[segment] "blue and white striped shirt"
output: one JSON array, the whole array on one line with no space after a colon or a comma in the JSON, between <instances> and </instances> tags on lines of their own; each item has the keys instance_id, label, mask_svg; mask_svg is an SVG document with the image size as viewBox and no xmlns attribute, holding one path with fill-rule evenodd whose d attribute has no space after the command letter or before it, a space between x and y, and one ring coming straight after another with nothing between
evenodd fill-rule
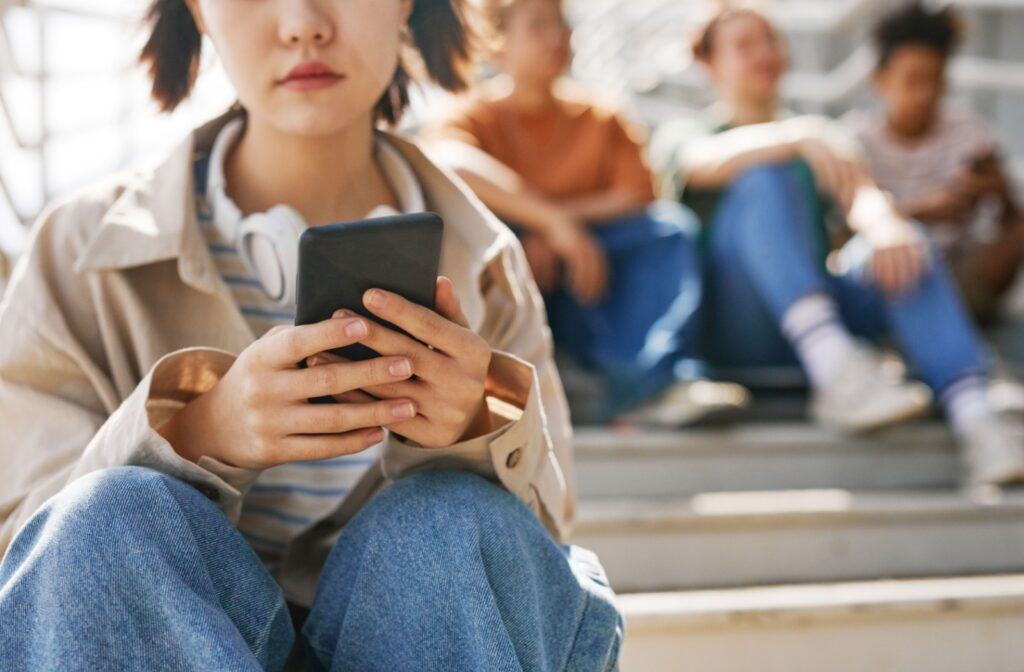
<instances>
[{"instance_id":1,"label":"blue and white striped shirt","mask_svg":"<svg viewBox=\"0 0 1024 672\"><path fill-rule=\"evenodd\" d=\"M321 461L291 463L264 470L243 502L239 528L271 570L278 564L291 541L299 534L332 512L367 468L380 457L380 445L359 454ZM218 226L206 195L212 170L221 172L215 178L222 179L223 167L211 165L211 156L222 161L227 152L216 150L217 144L235 140L241 129L230 124L222 130L211 154L196 157L194 165L196 192L196 212L213 258L239 309L258 339L276 325L293 325L295 317L294 306L282 307L266 295L260 284L251 274L232 241L225 236L225 225ZM377 154L382 170L397 194L404 210L422 209L422 192L412 170L396 150L378 141ZM393 208L377 208L371 215L395 214Z\"/></svg>"}]
</instances>

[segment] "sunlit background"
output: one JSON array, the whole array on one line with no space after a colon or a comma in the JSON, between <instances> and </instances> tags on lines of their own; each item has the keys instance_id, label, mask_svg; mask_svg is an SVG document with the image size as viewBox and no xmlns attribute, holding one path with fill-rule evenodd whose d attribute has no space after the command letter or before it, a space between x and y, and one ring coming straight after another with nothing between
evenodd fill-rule
<instances>
[{"instance_id":1,"label":"sunlit background","mask_svg":"<svg viewBox=\"0 0 1024 672\"><path fill-rule=\"evenodd\" d=\"M954 488L960 467L949 433L935 421L861 438L837 436L786 415L777 422L687 431L683 435L633 434L584 427L575 438L582 521L575 541L598 548L621 595L630 635L624 669L809 670L815 653L827 652L847 670L1022 672L1019 641L1024 623L1024 574L1002 575L1024 556L1024 494L970 501ZM218 114L235 99L230 85L208 47L193 97L171 115L160 114L148 97L147 75L133 63L142 43L143 0L0 0L0 248L14 258L25 246L29 226L44 205L114 171L157 162L198 123ZM688 37L709 9L710 0L570 0L576 78L616 98L633 117L651 126L709 101L707 83L688 55ZM867 84L874 58L866 36L874 18L895 4L892 0L777 0L763 4L787 33L794 68L784 83L785 103L797 111L836 114L874 103ZM994 129L1024 195L1024 0L959 0L968 21L968 40L951 67L951 103L978 112ZM430 115L439 92L427 89L416 95L410 126ZM1024 336L1010 330L1000 347L1024 362ZM1024 289L1010 308L1024 315ZM689 659L679 662L679 642L686 640Z\"/></svg>"},{"instance_id":2,"label":"sunlit background","mask_svg":"<svg viewBox=\"0 0 1024 672\"><path fill-rule=\"evenodd\" d=\"M0 0L0 247L15 253L24 246L26 227L45 203L113 170L157 160L194 125L216 114L233 100L231 88L209 48L194 96L173 115L161 115L148 99L145 73L133 64L142 39L140 22L147 3L137 0ZM708 9L709 0L575 0L569 3L574 25L575 77L619 96L624 106L640 119L653 124L685 106L702 105L708 98L702 75L687 56L687 37ZM875 0L778 0L764 3L788 33L795 66L785 85L786 100L796 110L839 113L856 104L871 103L866 86L872 55L864 37L871 19L891 3ZM1024 3L1017 0L968 0L957 3L969 15L969 41L953 69L954 98L984 115L998 130L1018 175L1024 154L1024 81ZM414 117L429 114L428 96L416 107Z\"/></svg>"}]
</instances>

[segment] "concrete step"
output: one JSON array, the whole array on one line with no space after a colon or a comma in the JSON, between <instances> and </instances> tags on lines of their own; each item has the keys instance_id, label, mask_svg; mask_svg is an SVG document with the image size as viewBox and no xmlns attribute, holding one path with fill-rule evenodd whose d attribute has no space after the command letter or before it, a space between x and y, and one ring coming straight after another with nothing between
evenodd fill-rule
<instances>
[{"instance_id":1,"label":"concrete step","mask_svg":"<svg viewBox=\"0 0 1024 672\"><path fill-rule=\"evenodd\" d=\"M576 436L576 460L580 497L586 499L615 498L658 498L688 496L702 492L822 488L858 490L885 490L953 487L959 475L958 457L950 433L938 422L911 425L863 437L844 437L805 423L770 423L678 432L618 432L607 429L578 429Z\"/></svg>"},{"instance_id":2,"label":"concrete step","mask_svg":"<svg viewBox=\"0 0 1024 672\"><path fill-rule=\"evenodd\" d=\"M950 492L851 493L841 490L711 493L675 500L610 500L583 502L573 542L597 552L617 592L627 592L952 575L1024 572L1024 492L993 493L985 500Z\"/></svg>"},{"instance_id":3,"label":"concrete step","mask_svg":"<svg viewBox=\"0 0 1024 672\"><path fill-rule=\"evenodd\" d=\"M708 591L621 595L618 601L626 619L626 635L621 660L622 672L665 672L701 670L717 672L945 672L1022 672L1024 664L1024 575L766 587Z\"/></svg>"}]
</instances>

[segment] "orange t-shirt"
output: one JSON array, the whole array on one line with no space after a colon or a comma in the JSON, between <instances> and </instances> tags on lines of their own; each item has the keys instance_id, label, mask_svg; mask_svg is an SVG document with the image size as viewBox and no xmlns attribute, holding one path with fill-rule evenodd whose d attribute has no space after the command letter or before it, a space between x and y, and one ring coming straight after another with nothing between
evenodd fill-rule
<instances>
[{"instance_id":1,"label":"orange t-shirt","mask_svg":"<svg viewBox=\"0 0 1024 672\"><path fill-rule=\"evenodd\" d=\"M619 189L637 194L639 201L654 200L652 177L644 157L639 131L610 109L584 98L561 95L546 109L525 111L512 106L505 98L490 95L486 91L464 96L428 135L455 140L477 147L517 172L527 184L548 198L559 200Z\"/></svg>"}]
</instances>

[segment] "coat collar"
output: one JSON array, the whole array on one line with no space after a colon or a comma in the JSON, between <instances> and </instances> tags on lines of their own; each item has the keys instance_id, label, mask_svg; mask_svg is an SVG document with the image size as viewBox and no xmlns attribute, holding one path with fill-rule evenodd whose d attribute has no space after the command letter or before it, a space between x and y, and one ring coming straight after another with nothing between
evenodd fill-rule
<instances>
[{"instance_id":1,"label":"coat collar","mask_svg":"<svg viewBox=\"0 0 1024 672\"><path fill-rule=\"evenodd\" d=\"M77 272L120 270L161 262L176 260L179 274L183 282L201 291L214 293L224 288L200 228L194 206L193 161L200 154L209 151L221 128L243 112L237 106L196 128L155 168L131 173L123 178L118 195L101 220L75 265ZM441 215L446 227L442 266L455 282L457 287L477 287L479 275L513 236L459 180L430 161L416 145L391 134L384 134L389 142L403 155L422 184L427 207ZM482 302L476 291L472 296L462 295L463 308L475 327L482 318Z\"/></svg>"}]
</instances>

